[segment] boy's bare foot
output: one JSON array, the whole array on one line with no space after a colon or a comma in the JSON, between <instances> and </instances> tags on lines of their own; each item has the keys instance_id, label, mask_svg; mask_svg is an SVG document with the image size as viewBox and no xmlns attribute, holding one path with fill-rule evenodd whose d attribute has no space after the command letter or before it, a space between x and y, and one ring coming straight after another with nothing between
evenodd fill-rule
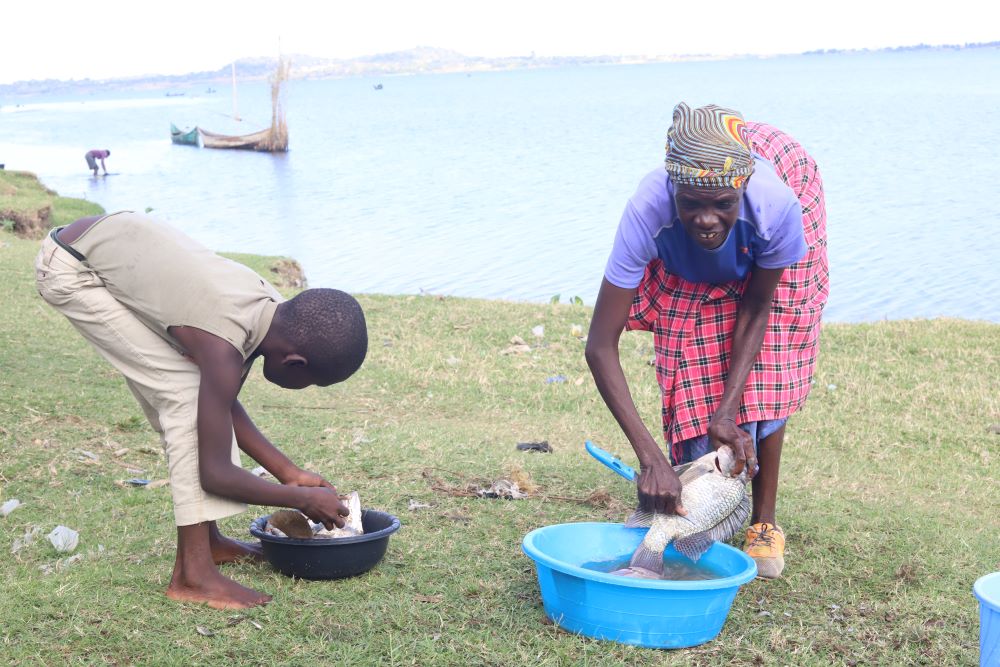
<instances>
[{"instance_id":1,"label":"boy's bare foot","mask_svg":"<svg viewBox=\"0 0 1000 667\"><path fill-rule=\"evenodd\" d=\"M245 608L265 604L271 600L271 596L243 586L223 576L217 569L218 559L231 560L253 554L253 547L222 536L215 523L212 521L178 527L178 549L171 581L166 591L166 596L178 601L204 603L217 609Z\"/></svg>"},{"instance_id":2,"label":"boy's bare foot","mask_svg":"<svg viewBox=\"0 0 1000 667\"><path fill-rule=\"evenodd\" d=\"M245 608L267 604L273 597L248 588L217 573L204 572L196 581L190 581L175 571L166 593L167 597L177 601L204 603L215 609L224 609Z\"/></svg>"},{"instance_id":3,"label":"boy's bare foot","mask_svg":"<svg viewBox=\"0 0 1000 667\"><path fill-rule=\"evenodd\" d=\"M209 541L212 558L216 565L244 559L263 560L263 551L259 542L245 542L233 539L222 535L214 522L209 522Z\"/></svg>"},{"instance_id":4,"label":"boy's bare foot","mask_svg":"<svg viewBox=\"0 0 1000 667\"><path fill-rule=\"evenodd\" d=\"M244 542L221 536L217 539L212 539L210 545L213 561L216 565L245 559L264 560L262 548L259 543Z\"/></svg>"}]
</instances>

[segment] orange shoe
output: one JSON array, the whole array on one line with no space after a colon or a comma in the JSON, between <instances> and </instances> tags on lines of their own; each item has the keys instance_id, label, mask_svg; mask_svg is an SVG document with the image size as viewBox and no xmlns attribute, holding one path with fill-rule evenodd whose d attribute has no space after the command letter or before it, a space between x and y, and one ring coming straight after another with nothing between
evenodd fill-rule
<instances>
[{"instance_id":1,"label":"orange shoe","mask_svg":"<svg viewBox=\"0 0 1000 667\"><path fill-rule=\"evenodd\" d=\"M754 559L758 568L758 577L766 579L774 579L780 577L784 567L784 559L785 535L779 526L768 523L757 523L750 526L747 531L745 545L743 550Z\"/></svg>"}]
</instances>

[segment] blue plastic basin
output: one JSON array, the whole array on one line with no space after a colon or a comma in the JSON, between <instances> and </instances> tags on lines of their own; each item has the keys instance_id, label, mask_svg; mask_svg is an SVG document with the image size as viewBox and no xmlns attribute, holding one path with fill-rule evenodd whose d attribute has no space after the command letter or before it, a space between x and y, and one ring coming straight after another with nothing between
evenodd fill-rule
<instances>
[{"instance_id":1,"label":"blue plastic basin","mask_svg":"<svg viewBox=\"0 0 1000 667\"><path fill-rule=\"evenodd\" d=\"M747 554L726 544L716 542L697 563L720 574L718 579L687 581L649 580L623 577L585 568L584 564L627 560L645 535L646 529L606 523L574 523L548 526L527 533L522 544L523 551L535 562L545 614L564 630L591 637L647 647L678 648L693 646L712 640L721 631L739 587L753 579L757 573L756 564ZM664 559L685 558L669 547Z\"/></svg>"},{"instance_id":2,"label":"blue plastic basin","mask_svg":"<svg viewBox=\"0 0 1000 667\"><path fill-rule=\"evenodd\" d=\"M974 594L980 603L980 667L1000 667L1000 571L980 577L975 583L973 589Z\"/></svg>"}]
</instances>

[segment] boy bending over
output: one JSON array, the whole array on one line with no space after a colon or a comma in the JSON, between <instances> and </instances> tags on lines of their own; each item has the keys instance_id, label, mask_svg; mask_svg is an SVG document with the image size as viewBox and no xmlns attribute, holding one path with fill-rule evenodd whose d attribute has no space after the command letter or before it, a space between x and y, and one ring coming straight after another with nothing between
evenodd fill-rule
<instances>
[{"instance_id":1,"label":"boy bending over","mask_svg":"<svg viewBox=\"0 0 1000 667\"><path fill-rule=\"evenodd\" d=\"M260 558L260 545L235 541L220 534L215 521L245 511L245 503L296 508L327 527L342 526L348 513L335 488L318 474L300 469L260 433L236 398L255 358L263 356L263 372L268 381L290 389L336 384L350 377L361 365L367 352L367 333L363 310L354 298L336 289L309 289L286 302L272 286L248 268L214 254L175 229L141 214L121 212L105 216L83 218L46 236L36 260L36 281L40 295L69 321L124 377L154 429L160 434L166 453L178 535L176 562L166 595L174 600L204 602L215 608L243 608L265 603L272 598L222 576L216 565L249 556ZM239 448L274 475L280 485L261 479L240 467Z\"/></svg>"}]
</instances>

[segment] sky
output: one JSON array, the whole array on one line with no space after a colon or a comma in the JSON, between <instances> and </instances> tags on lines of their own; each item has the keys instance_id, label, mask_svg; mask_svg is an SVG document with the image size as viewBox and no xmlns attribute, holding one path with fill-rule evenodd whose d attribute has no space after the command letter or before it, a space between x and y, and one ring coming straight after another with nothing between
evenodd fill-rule
<instances>
[{"instance_id":1,"label":"sky","mask_svg":"<svg viewBox=\"0 0 1000 667\"><path fill-rule=\"evenodd\" d=\"M491 0L367 0L343 1L177 0L158 5L134 0L35 0L31 2L6 2L2 12L3 52L0 61L0 84L33 79L96 79L215 70L238 58L284 53L347 58L425 46L449 49L471 56L692 55L782 54L821 49L878 48L919 44L956 44L1000 40L1000 4L994 0L951 0L941 3L894 0L763 0L741 3L681 2L677 0Z\"/></svg>"}]
</instances>

